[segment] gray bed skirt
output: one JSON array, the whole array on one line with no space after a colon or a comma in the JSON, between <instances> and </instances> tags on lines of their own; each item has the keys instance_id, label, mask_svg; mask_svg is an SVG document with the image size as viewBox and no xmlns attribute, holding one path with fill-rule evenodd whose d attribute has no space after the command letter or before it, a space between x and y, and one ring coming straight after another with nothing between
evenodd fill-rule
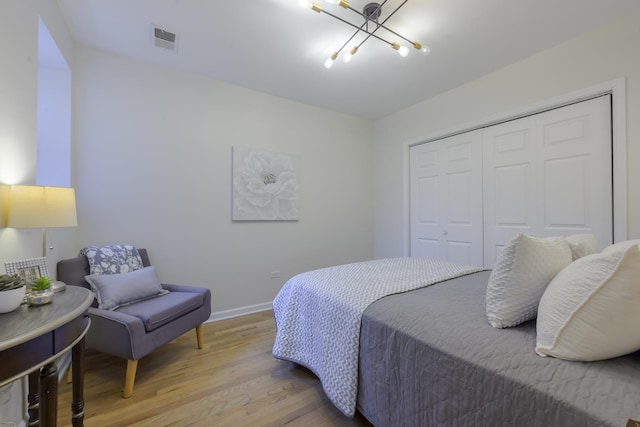
<instances>
[{"instance_id":1,"label":"gray bed skirt","mask_svg":"<svg viewBox=\"0 0 640 427\"><path fill-rule=\"evenodd\" d=\"M535 320L511 329L495 329L488 324L485 312L485 291L490 272L486 271L443 282L426 288L384 298L370 305L364 313L361 326L358 410L377 427L426 426L625 426L629 418L640 419L640 352L607 361L583 363L540 357L535 352Z\"/></svg>"}]
</instances>

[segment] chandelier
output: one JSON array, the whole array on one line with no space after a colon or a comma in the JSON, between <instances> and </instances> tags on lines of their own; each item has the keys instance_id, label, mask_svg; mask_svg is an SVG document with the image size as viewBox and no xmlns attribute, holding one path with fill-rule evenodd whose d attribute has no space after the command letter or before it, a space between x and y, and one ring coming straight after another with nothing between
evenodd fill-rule
<instances>
[{"instance_id":1,"label":"chandelier","mask_svg":"<svg viewBox=\"0 0 640 427\"><path fill-rule=\"evenodd\" d=\"M369 38L373 37L387 44L399 53L400 56L405 57L409 54L410 49L396 41L389 41L377 32L381 28L403 40L424 55L428 55L430 51L429 47L425 46L418 42L409 39L388 28L385 24L408 0L405 0L385 18L381 22L382 8L388 0L385 0L380 3L374 2L366 4L361 12L351 7L347 0L324 0L328 3L340 6L353 12L363 19L364 17L364 22L360 25L355 24L332 13L323 9L320 5L309 0L299 0L300 6L308 8L318 13L323 13L336 19L356 29L352 36L336 51L324 62L324 66L328 69L332 67L335 61L340 54L359 33L363 33L367 36L359 43L354 45L343 57L344 62L348 63L361 47Z\"/></svg>"}]
</instances>

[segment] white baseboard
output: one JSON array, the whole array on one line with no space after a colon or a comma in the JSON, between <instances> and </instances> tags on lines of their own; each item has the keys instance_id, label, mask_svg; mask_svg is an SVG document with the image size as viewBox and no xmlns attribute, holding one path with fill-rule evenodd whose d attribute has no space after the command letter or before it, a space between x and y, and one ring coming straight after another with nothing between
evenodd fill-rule
<instances>
[{"instance_id":1,"label":"white baseboard","mask_svg":"<svg viewBox=\"0 0 640 427\"><path fill-rule=\"evenodd\" d=\"M272 309L272 301L238 308L227 310L220 311L211 313L210 318L205 323L228 319L254 313L270 310Z\"/></svg>"}]
</instances>

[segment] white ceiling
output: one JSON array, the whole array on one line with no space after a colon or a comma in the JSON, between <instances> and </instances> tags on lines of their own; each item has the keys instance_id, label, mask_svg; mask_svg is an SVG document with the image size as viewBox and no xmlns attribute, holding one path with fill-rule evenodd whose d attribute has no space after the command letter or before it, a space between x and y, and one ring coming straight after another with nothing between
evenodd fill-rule
<instances>
[{"instance_id":1,"label":"white ceiling","mask_svg":"<svg viewBox=\"0 0 640 427\"><path fill-rule=\"evenodd\" d=\"M430 46L431 54L424 57L412 48L408 57L402 58L386 44L373 38L367 41L348 65L338 60L330 71L323 67L324 60L342 45L353 32L352 28L326 15L301 8L295 0L57 0L72 34L78 43L151 62L204 74L226 82L319 107L370 119L383 117L541 51L640 11L639 0L410 0L387 22L387 26L408 38ZM178 34L178 53L153 47L151 33L152 23ZM363 21L353 12L320 0L314 0L324 8L359 25ZM403 0L388 0L383 9L382 20ZM350 0L351 6L360 11L370 0Z\"/></svg>"}]
</instances>

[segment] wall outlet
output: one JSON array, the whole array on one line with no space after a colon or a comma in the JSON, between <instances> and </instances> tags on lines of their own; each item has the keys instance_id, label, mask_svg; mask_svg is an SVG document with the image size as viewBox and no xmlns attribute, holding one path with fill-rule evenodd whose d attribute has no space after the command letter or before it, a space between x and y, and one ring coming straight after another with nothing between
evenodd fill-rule
<instances>
[{"instance_id":1,"label":"wall outlet","mask_svg":"<svg viewBox=\"0 0 640 427\"><path fill-rule=\"evenodd\" d=\"M273 279L281 278L280 277L280 271L275 270L277 271L272 271L270 274L270 278Z\"/></svg>"}]
</instances>

